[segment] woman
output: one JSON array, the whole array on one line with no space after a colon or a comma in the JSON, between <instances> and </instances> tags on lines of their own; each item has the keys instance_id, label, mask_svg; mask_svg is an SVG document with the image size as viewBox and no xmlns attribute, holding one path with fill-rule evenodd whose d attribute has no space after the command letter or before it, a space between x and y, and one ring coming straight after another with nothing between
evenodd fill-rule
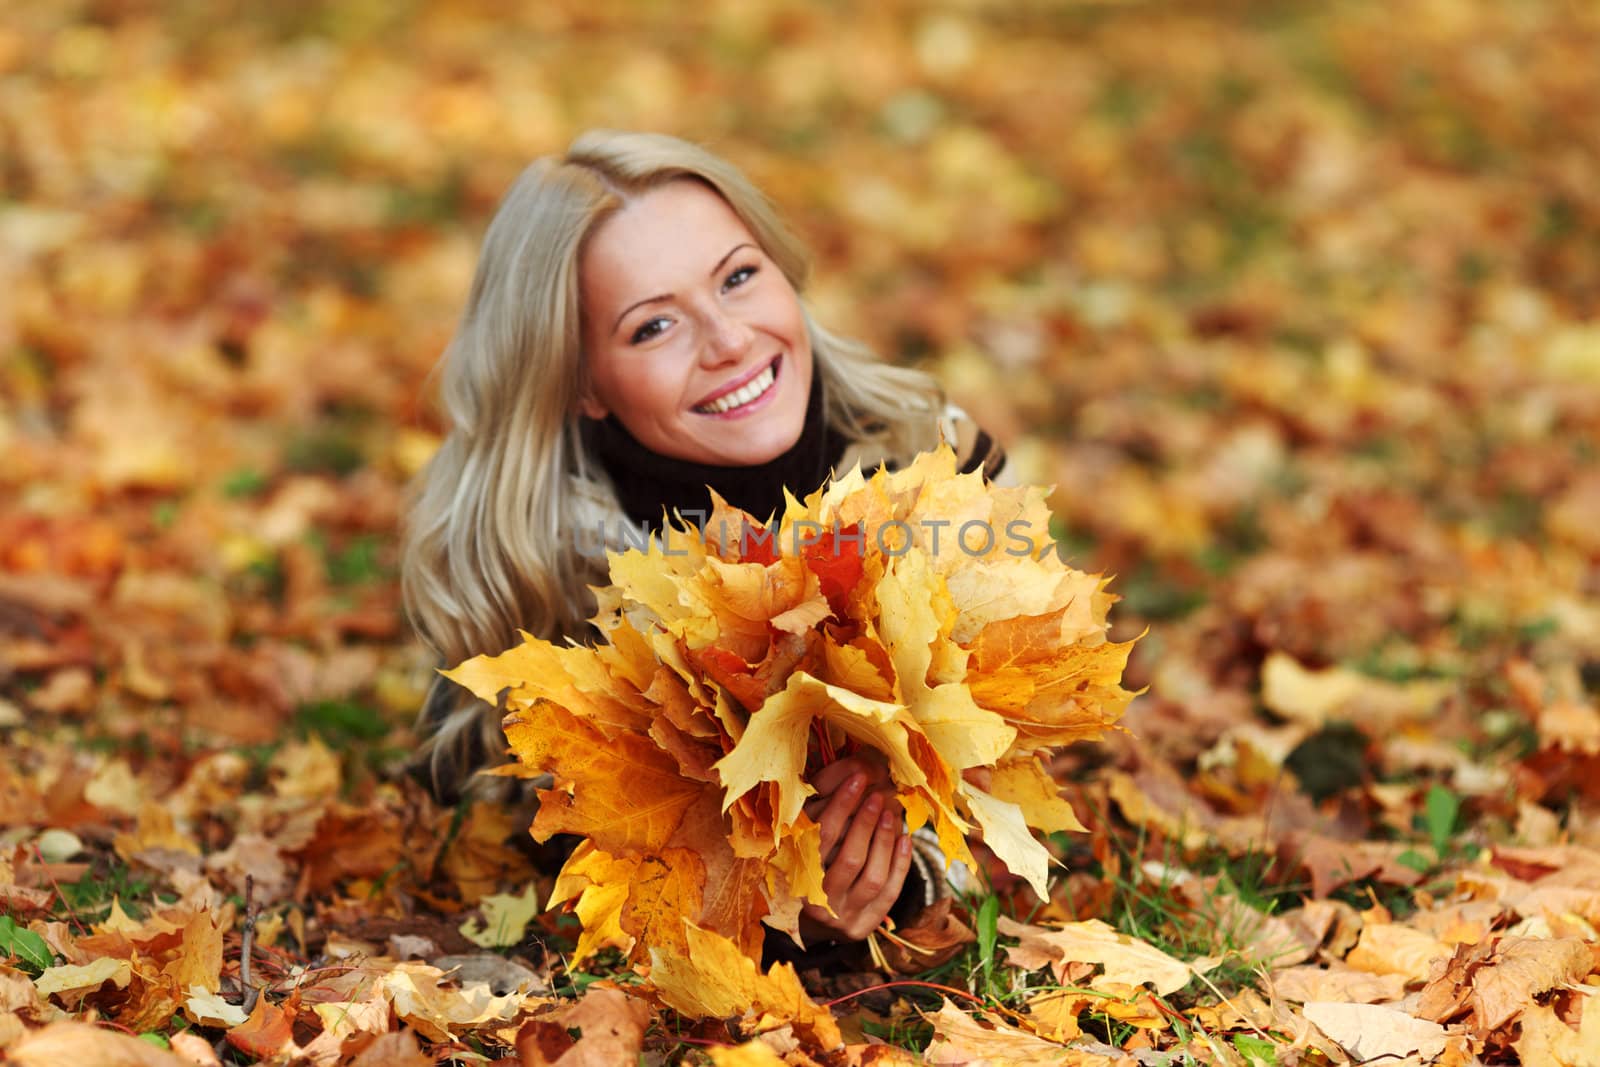
<instances>
[{"instance_id":1,"label":"woman","mask_svg":"<svg viewBox=\"0 0 1600 1067\"><path fill-rule=\"evenodd\" d=\"M820 486L832 469L897 465L944 439L956 445L965 469L997 473L1004 456L919 372L880 364L864 347L832 335L813 320L798 297L807 274L804 253L761 194L735 167L694 145L663 135L593 131L579 138L564 157L537 160L512 185L489 228L463 318L442 362L442 398L450 431L424 475L410 514L402 575L407 611L424 640L444 664L511 646L521 628L546 639L585 638L595 601L587 586L606 583L605 546L617 547L631 526L659 528L664 512L705 509L711 487L732 504L762 518L782 507L784 487L801 496ZM818 777L810 810L822 827L825 882L834 911L810 907L806 918L827 937L859 938L876 926L897 899L914 853L872 767L841 760ZM475 770L504 757L498 712L440 679L422 714L428 775L440 796L455 796Z\"/></svg>"}]
</instances>

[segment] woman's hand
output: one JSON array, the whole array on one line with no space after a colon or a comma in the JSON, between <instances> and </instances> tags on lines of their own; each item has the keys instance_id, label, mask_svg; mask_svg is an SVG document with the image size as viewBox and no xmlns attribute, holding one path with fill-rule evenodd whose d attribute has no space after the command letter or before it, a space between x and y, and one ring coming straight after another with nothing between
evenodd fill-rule
<instances>
[{"instance_id":1,"label":"woman's hand","mask_svg":"<svg viewBox=\"0 0 1600 1067\"><path fill-rule=\"evenodd\" d=\"M834 914L819 905L806 905L801 912L801 934L807 940L861 940L881 923L896 902L911 864L911 842L886 769L856 757L845 757L823 768L811 783L818 793L806 805L807 814L819 823L824 871L823 886Z\"/></svg>"}]
</instances>

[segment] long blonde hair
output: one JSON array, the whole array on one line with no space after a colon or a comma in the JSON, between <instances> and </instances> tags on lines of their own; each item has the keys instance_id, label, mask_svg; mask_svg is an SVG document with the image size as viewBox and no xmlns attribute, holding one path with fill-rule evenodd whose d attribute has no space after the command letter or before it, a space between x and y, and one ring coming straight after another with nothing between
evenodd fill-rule
<instances>
[{"instance_id":1,"label":"long blonde hair","mask_svg":"<svg viewBox=\"0 0 1600 1067\"><path fill-rule=\"evenodd\" d=\"M807 255L764 196L735 166L696 145L661 134L591 131L577 138L565 156L540 158L524 170L503 199L488 229L461 322L440 363L440 393L448 434L416 486L404 540L401 587L409 618L430 650L446 665L512 646L520 629L548 639L581 635L595 604L586 584L598 578L574 546L581 486L609 488L579 441L578 402L586 383L582 356L579 260L588 235L627 200L675 178L704 181L726 201L799 293L808 272ZM802 306L818 372L824 383L827 422L853 441L880 440L886 454L908 456L935 444L943 393L927 374L883 364L863 345L833 335L818 325ZM502 744L497 710L480 703L461 703L439 678L424 715L438 720L424 754L436 793L453 794L476 762L497 758Z\"/></svg>"}]
</instances>

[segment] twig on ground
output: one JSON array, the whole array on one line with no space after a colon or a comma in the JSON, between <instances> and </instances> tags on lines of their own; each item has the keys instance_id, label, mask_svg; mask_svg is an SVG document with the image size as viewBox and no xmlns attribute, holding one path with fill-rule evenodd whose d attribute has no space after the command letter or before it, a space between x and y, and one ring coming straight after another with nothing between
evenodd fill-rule
<instances>
[{"instance_id":1,"label":"twig on ground","mask_svg":"<svg viewBox=\"0 0 1600 1067\"><path fill-rule=\"evenodd\" d=\"M87 936L89 931L78 916L71 903L62 891L60 885L53 872L44 859L38 846L35 842L32 847L35 859L48 879L57 898L65 909L69 920L77 930L80 936Z\"/></svg>"},{"instance_id":2,"label":"twig on ground","mask_svg":"<svg viewBox=\"0 0 1600 1067\"><path fill-rule=\"evenodd\" d=\"M245 882L244 909L245 913L242 934L240 979L243 989L242 1008L248 1014L253 1013L260 991L252 984L250 971L256 912L253 897L253 875L247 873Z\"/></svg>"}]
</instances>

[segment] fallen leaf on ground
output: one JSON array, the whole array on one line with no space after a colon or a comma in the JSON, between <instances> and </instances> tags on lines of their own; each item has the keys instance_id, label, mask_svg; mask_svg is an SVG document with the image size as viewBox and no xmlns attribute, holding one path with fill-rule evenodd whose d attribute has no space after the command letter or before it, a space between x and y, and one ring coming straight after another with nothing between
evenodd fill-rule
<instances>
[{"instance_id":1,"label":"fallen leaf on ground","mask_svg":"<svg viewBox=\"0 0 1600 1067\"><path fill-rule=\"evenodd\" d=\"M1068 923L1052 928L1027 925L1002 916L997 924L1001 934L1021 939L1018 946L1007 949L1008 959L1014 964L1031 971L1048 965L1061 980L1063 967L1074 962L1098 963L1104 967L1103 973L1092 978L1089 983L1095 989L1107 984L1138 985L1148 984L1160 995L1169 995L1184 987L1194 975L1191 967L1146 943L1119 932L1099 919Z\"/></svg>"},{"instance_id":2,"label":"fallen leaf on ground","mask_svg":"<svg viewBox=\"0 0 1600 1067\"><path fill-rule=\"evenodd\" d=\"M1308 1002L1303 1007L1305 1017L1360 1062L1382 1057L1404 1057L1417 1054L1427 1061L1444 1052L1448 1039L1447 1029L1438 1023L1419 1019L1397 1008L1379 1005L1332 1002Z\"/></svg>"},{"instance_id":3,"label":"fallen leaf on ground","mask_svg":"<svg viewBox=\"0 0 1600 1067\"><path fill-rule=\"evenodd\" d=\"M529 923L539 912L539 902L536 888L530 885L520 894L501 894L484 896L477 902L482 915L481 921L475 918L463 921L459 931L470 941L482 947L493 948L517 945L523 938Z\"/></svg>"},{"instance_id":4,"label":"fallen leaf on ground","mask_svg":"<svg viewBox=\"0 0 1600 1067\"><path fill-rule=\"evenodd\" d=\"M248 1014L239 1006L225 1001L216 993L197 984L190 987L183 1005L184 1014L192 1022L198 1025L225 1029L241 1025L247 1020Z\"/></svg>"},{"instance_id":5,"label":"fallen leaf on ground","mask_svg":"<svg viewBox=\"0 0 1600 1067\"><path fill-rule=\"evenodd\" d=\"M133 975L128 960L105 956L83 965L63 965L46 968L34 982L41 996L59 995L69 1007L74 1006L86 996L108 982L117 989L127 988Z\"/></svg>"},{"instance_id":6,"label":"fallen leaf on ground","mask_svg":"<svg viewBox=\"0 0 1600 1067\"><path fill-rule=\"evenodd\" d=\"M924 1061L931 1064L952 1065L985 1065L999 1063L1028 1067L1094 1062L1092 1058L1082 1054L1076 1055L1059 1045L986 1015L976 1018L960 1010L947 998L938 1012L923 1015L934 1027L934 1038L924 1053Z\"/></svg>"},{"instance_id":7,"label":"fallen leaf on ground","mask_svg":"<svg viewBox=\"0 0 1600 1067\"><path fill-rule=\"evenodd\" d=\"M61 1021L29 1034L6 1052L7 1062L22 1067L62 1067L66 1063L97 1067L183 1067L186 1061L170 1052L128 1035L78 1022Z\"/></svg>"},{"instance_id":8,"label":"fallen leaf on ground","mask_svg":"<svg viewBox=\"0 0 1600 1067\"><path fill-rule=\"evenodd\" d=\"M802 988L791 965L779 963L763 974L754 962L727 938L687 925L687 953L681 956L669 948L652 950L651 981L664 1003L687 1016L718 1018L744 1015L757 1031L787 1022L825 1050L843 1044L838 1028L828 1008L815 1005Z\"/></svg>"},{"instance_id":9,"label":"fallen leaf on ground","mask_svg":"<svg viewBox=\"0 0 1600 1067\"><path fill-rule=\"evenodd\" d=\"M1580 940L1502 936L1493 943L1459 948L1445 967L1422 991L1418 1007L1419 1013L1445 1023L1470 1008L1472 1028L1484 1034L1500 1029L1554 988L1580 984L1600 966L1600 958L1593 946Z\"/></svg>"},{"instance_id":10,"label":"fallen leaf on ground","mask_svg":"<svg viewBox=\"0 0 1600 1067\"><path fill-rule=\"evenodd\" d=\"M618 990L599 988L589 990L575 1002L563 1005L523 1025L516 1038L517 1053L524 1067L598 1067L637 1061L651 1016L649 1004Z\"/></svg>"},{"instance_id":11,"label":"fallen leaf on ground","mask_svg":"<svg viewBox=\"0 0 1600 1067\"><path fill-rule=\"evenodd\" d=\"M1406 976L1402 974L1373 974L1340 964L1325 968L1312 965L1297 966L1275 971L1270 976L1273 990L1281 997L1298 1002L1333 1001L1357 1004L1372 1004L1398 1000L1405 994Z\"/></svg>"},{"instance_id":12,"label":"fallen leaf on ground","mask_svg":"<svg viewBox=\"0 0 1600 1067\"><path fill-rule=\"evenodd\" d=\"M944 897L918 912L911 924L895 931L892 939L886 939L882 947L885 959L892 970L902 974L915 974L932 969L947 961L977 939L970 927L953 913L955 898Z\"/></svg>"},{"instance_id":13,"label":"fallen leaf on ground","mask_svg":"<svg viewBox=\"0 0 1600 1067\"><path fill-rule=\"evenodd\" d=\"M1380 975L1401 975L1409 983L1425 983L1431 978L1435 964L1451 956L1452 948L1428 934L1399 923L1369 923L1362 928L1356 947L1347 956L1345 962L1354 969Z\"/></svg>"},{"instance_id":14,"label":"fallen leaf on ground","mask_svg":"<svg viewBox=\"0 0 1600 1067\"><path fill-rule=\"evenodd\" d=\"M1523 1064L1533 1067L1547 1064L1553 1067L1600 1067L1600 1010L1595 993L1585 993L1580 997L1581 1013L1577 1027L1570 1025L1548 1006L1539 1004L1529 1006L1521 1013L1519 1036L1512 1044Z\"/></svg>"}]
</instances>

